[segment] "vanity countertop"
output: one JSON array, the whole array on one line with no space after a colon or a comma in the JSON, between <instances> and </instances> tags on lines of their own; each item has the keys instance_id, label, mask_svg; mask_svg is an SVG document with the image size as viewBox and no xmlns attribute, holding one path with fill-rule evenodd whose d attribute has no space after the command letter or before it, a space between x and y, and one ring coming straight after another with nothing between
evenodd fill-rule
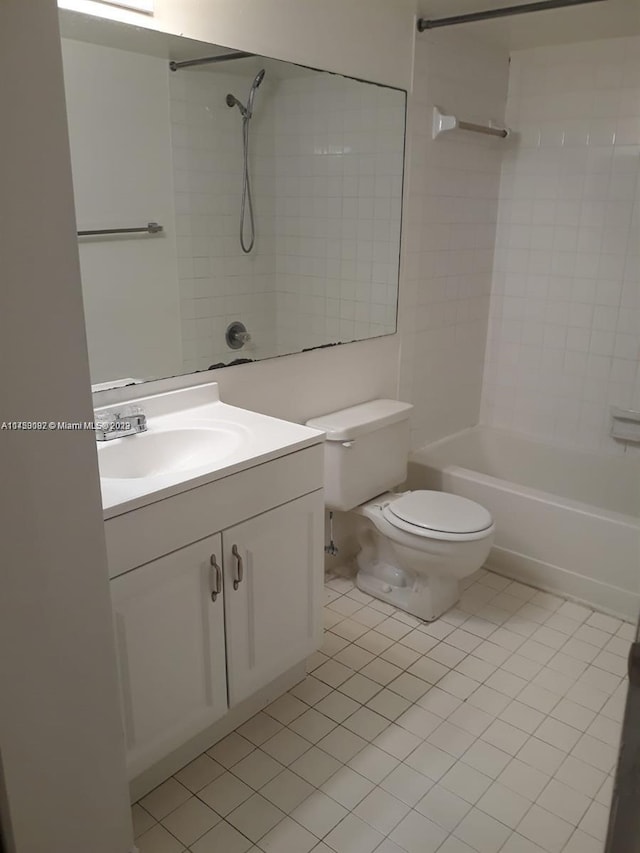
<instances>
[{"instance_id":1,"label":"vanity countertop","mask_svg":"<svg viewBox=\"0 0 640 853\"><path fill-rule=\"evenodd\" d=\"M135 399L127 402L126 407L137 406L147 415L147 431L137 434L98 443L98 457L104 515L105 520L229 476L236 473L322 442L325 434L321 431L226 404L219 400L217 383ZM96 410L96 420L121 409L124 405L113 405Z\"/></svg>"}]
</instances>

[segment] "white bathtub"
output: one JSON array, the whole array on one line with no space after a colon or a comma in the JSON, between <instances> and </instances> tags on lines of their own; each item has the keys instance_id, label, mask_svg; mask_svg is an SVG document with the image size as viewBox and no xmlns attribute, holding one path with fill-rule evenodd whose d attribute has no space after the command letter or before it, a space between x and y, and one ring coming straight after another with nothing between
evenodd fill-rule
<instances>
[{"instance_id":1,"label":"white bathtub","mask_svg":"<svg viewBox=\"0 0 640 853\"><path fill-rule=\"evenodd\" d=\"M640 459L633 457L592 454L543 443L512 432L488 427L474 427L425 447L411 454L408 487L438 489L465 496L482 504L491 512L496 524L495 545L486 564L504 575L581 600L601 609L636 620L640 607Z\"/></svg>"}]
</instances>

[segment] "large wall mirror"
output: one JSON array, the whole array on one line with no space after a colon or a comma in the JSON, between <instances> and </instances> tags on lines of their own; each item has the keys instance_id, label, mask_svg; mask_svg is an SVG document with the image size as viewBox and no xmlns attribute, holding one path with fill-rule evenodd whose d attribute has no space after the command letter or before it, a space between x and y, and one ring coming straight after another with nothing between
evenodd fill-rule
<instances>
[{"instance_id":1,"label":"large wall mirror","mask_svg":"<svg viewBox=\"0 0 640 853\"><path fill-rule=\"evenodd\" d=\"M406 104L406 92L274 60L61 10L64 69L84 300L92 382L110 387L120 380L139 381L197 371L394 333L396 329Z\"/></svg>"}]
</instances>

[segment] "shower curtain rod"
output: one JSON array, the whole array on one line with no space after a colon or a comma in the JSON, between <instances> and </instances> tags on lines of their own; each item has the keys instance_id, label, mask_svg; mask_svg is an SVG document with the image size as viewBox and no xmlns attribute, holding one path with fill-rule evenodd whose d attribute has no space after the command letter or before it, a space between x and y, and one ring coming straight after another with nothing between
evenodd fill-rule
<instances>
[{"instance_id":1,"label":"shower curtain rod","mask_svg":"<svg viewBox=\"0 0 640 853\"><path fill-rule=\"evenodd\" d=\"M417 28L419 32L431 29L448 26L523 14L541 11L551 10L597 2L606 2L606 0L539 0L539 2L506 7L448 17L433 19L419 18L417 22Z\"/></svg>"},{"instance_id":2,"label":"shower curtain rod","mask_svg":"<svg viewBox=\"0 0 640 853\"><path fill-rule=\"evenodd\" d=\"M176 71L183 68L199 65L216 63L236 59L246 58L256 56L253 53L237 51L237 52L222 54L214 56L182 61L170 61L169 64L171 71Z\"/></svg>"}]
</instances>

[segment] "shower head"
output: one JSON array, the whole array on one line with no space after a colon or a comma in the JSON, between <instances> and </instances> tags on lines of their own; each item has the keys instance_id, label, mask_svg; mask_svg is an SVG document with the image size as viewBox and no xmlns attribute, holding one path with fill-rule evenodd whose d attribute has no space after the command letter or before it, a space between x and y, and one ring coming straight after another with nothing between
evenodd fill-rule
<instances>
[{"instance_id":1,"label":"shower head","mask_svg":"<svg viewBox=\"0 0 640 853\"><path fill-rule=\"evenodd\" d=\"M243 252L247 254L253 249L255 238L255 226L253 206L250 182L248 149L249 149L250 121L253 111L253 103L256 90L261 84L265 76L265 69L261 69L254 78L249 93L246 107L242 105L234 95L230 93L226 95L226 102L229 107L238 106L242 116L243 169L243 184L241 200L240 225L240 244ZM245 240L245 225L247 212L249 217L248 230L248 239Z\"/></svg>"},{"instance_id":2,"label":"shower head","mask_svg":"<svg viewBox=\"0 0 640 853\"><path fill-rule=\"evenodd\" d=\"M253 104L255 92L262 82L265 76L265 69L261 69L252 82L246 107L231 93L227 94L226 98L226 102L229 107L237 106L239 109L243 119L247 120L251 118L253 113Z\"/></svg>"},{"instance_id":3,"label":"shower head","mask_svg":"<svg viewBox=\"0 0 640 853\"><path fill-rule=\"evenodd\" d=\"M251 88L249 94L247 105L247 111L249 119L252 115L253 111L253 104L255 93L257 89L261 84L265 76L265 69L261 69L255 77L252 83Z\"/></svg>"}]
</instances>

